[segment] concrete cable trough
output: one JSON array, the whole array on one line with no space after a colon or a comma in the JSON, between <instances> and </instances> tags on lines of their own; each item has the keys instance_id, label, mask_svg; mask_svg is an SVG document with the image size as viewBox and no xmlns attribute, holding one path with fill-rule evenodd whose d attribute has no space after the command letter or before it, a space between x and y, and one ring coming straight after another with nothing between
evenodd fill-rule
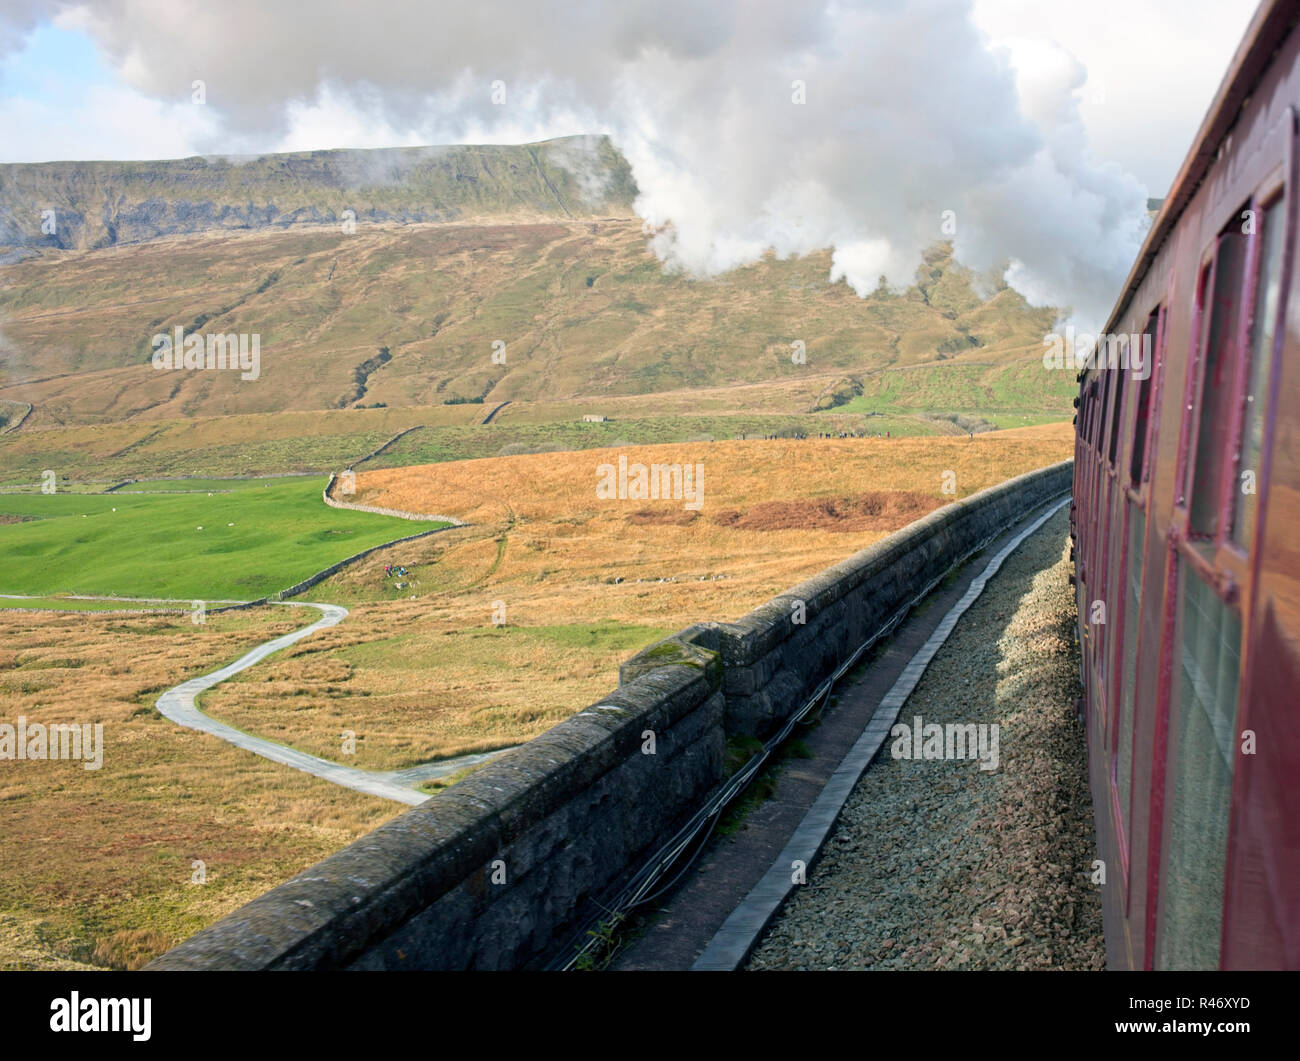
<instances>
[{"instance_id":1,"label":"concrete cable trough","mask_svg":"<svg viewBox=\"0 0 1300 1061\"><path fill-rule=\"evenodd\" d=\"M732 970L739 967L785 899L799 886L792 879L791 867L797 863L809 866L814 862L860 777L881 749L902 708L963 614L969 609L1010 554L1071 500L1067 497L1052 505L1000 549L944 618L929 639L916 654L880 704L864 732L841 763L797 830L760 882L730 916L692 967L695 971Z\"/></svg>"}]
</instances>

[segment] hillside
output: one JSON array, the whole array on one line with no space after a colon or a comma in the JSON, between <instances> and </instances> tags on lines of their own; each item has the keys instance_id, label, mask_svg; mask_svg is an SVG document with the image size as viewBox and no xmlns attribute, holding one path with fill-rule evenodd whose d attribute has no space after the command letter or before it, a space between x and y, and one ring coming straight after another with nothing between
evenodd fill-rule
<instances>
[{"instance_id":1,"label":"hillside","mask_svg":"<svg viewBox=\"0 0 1300 1061\"><path fill-rule=\"evenodd\" d=\"M1041 342L1057 312L1030 306L997 276L977 276L954 261L947 243L929 248L910 288L858 298L844 283L829 284L830 251L784 260L772 256L713 279L698 279L663 269L631 207L637 191L626 162L605 137L575 137L522 146L411 148L139 163L0 165L0 291L0 484L32 482L48 467L75 478L336 470L407 428L416 428L383 461L416 463L549 449L792 433L943 434L1069 419L1073 385L1068 374L1042 371ZM258 343L256 371L159 370L152 362L155 335L241 334ZM39 231L45 208L59 219L52 234ZM583 424L584 415L608 416L609 423Z\"/></svg>"},{"instance_id":2,"label":"hillside","mask_svg":"<svg viewBox=\"0 0 1300 1061\"><path fill-rule=\"evenodd\" d=\"M0 261L17 260L34 249L89 249L135 243L172 235L339 224L350 209L357 224L459 221L479 217L569 218L591 216L629 216L636 190L628 165L604 137L568 137L529 145L439 146L363 150L333 150L245 157L209 157L143 162L60 162L0 165Z\"/></svg>"},{"instance_id":3,"label":"hillside","mask_svg":"<svg viewBox=\"0 0 1300 1061\"><path fill-rule=\"evenodd\" d=\"M1042 335L1052 327L1055 311L1032 308L1004 285L982 300L944 245L933 248L912 290L860 299L843 284L828 285L829 252L781 262L771 258L710 281L666 273L648 249L636 219L476 225L363 226L350 236L333 227L273 233L202 235L85 252L54 252L0 269L0 399L34 405L21 431L61 425L353 408L589 399L806 379L972 359L991 364L1040 356ZM196 332L258 335L257 379L229 371L158 371L151 363L153 335ZM850 400L829 382L823 405ZM804 343L805 363L794 363L795 341Z\"/></svg>"}]
</instances>

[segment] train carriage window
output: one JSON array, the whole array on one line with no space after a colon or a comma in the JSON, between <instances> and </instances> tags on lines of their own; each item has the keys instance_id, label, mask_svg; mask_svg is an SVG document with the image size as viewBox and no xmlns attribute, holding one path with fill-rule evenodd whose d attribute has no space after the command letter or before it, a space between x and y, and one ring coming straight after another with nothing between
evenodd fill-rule
<instances>
[{"instance_id":1,"label":"train carriage window","mask_svg":"<svg viewBox=\"0 0 1300 1061\"><path fill-rule=\"evenodd\" d=\"M1149 421L1159 337L1159 327L1160 311L1158 307L1150 316L1142 338L1142 371L1138 374L1146 377L1140 379L1136 402L1136 412L1130 463L1130 482L1135 489L1139 488L1146 474L1147 453L1149 448Z\"/></svg>"},{"instance_id":2,"label":"train carriage window","mask_svg":"<svg viewBox=\"0 0 1300 1061\"><path fill-rule=\"evenodd\" d=\"M1100 414L1096 427L1095 447L1098 453L1102 453L1105 437L1105 430L1108 420L1111 392L1110 378L1102 374L1099 381L1101 392Z\"/></svg>"},{"instance_id":3,"label":"train carriage window","mask_svg":"<svg viewBox=\"0 0 1300 1061\"><path fill-rule=\"evenodd\" d=\"M1158 968L1211 969L1218 967L1220 943L1229 814L1234 758L1242 622L1189 567L1182 567L1177 600L1176 665L1174 700L1177 715L1171 721L1174 756L1167 790L1169 827L1162 881Z\"/></svg>"},{"instance_id":4,"label":"train carriage window","mask_svg":"<svg viewBox=\"0 0 1300 1061\"><path fill-rule=\"evenodd\" d=\"M1118 442L1122 428L1124 411L1123 394L1128 352L1128 343L1126 337L1122 336L1107 352L1107 365L1115 375L1114 398L1109 438L1108 459L1111 466L1115 465L1118 448Z\"/></svg>"},{"instance_id":5,"label":"train carriage window","mask_svg":"<svg viewBox=\"0 0 1300 1061\"><path fill-rule=\"evenodd\" d=\"M1116 767L1121 819L1126 844L1131 834L1130 822L1133 728L1139 633L1138 625L1140 612L1146 524L1144 512L1137 504L1130 502L1127 577L1123 631L1123 665L1119 723L1117 728Z\"/></svg>"},{"instance_id":6,"label":"train carriage window","mask_svg":"<svg viewBox=\"0 0 1300 1061\"><path fill-rule=\"evenodd\" d=\"M1246 387L1242 400L1242 427L1238 463L1232 491L1232 539L1241 549L1249 550L1254 532L1259 482L1268 383L1279 311L1285 228L1284 202L1280 198L1266 209L1262 221L1260 262L1249 342Z\"/></svg>"},{"instance_id":7,"label":"train carriage window","mask_svg":"<svg viewBox=\"0 0 1300 1061\"><path fill-rule=\"evenodd\" d=\"M1193 537L1215 539L1218 531L1223 442L1229 433L1232 410L1231 385L1234 364L1233 347L1237 340L1241 318L1248 238L1235 221L1220 236L1218 241L1207 339L1201 365L1199 403L1189 514L1189 531Z\"/></svg>"}]
</instances>

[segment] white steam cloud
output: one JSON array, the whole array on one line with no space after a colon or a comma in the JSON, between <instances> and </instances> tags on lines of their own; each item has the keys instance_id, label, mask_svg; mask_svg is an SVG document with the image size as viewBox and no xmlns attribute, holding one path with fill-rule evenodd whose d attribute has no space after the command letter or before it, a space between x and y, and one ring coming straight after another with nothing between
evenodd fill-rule
<instances>
[{"instance_id":1,"label":"white steam cloud","mask_svg":"<svg viewBox=\"0 0 1300 1061\"><path fill-rule=\"evenodd\" d=\"M92 6L49 2L45 12L70 7L134 88L162 99L184 98L197 78L206 82L207 105L221 121L220 153L259 149L313 107L365 117L407 143L503 138L504 133L607 132L629 160L641 194L636 208L653 229L652 248L669 266L708 276L755 260L769 250L783 257L833 247L832 281L843 280L862 296L876 289L882 274L894 287L911 283L923 247L951 237L959 260L976 271L1005 267L1007 281L1034 303L1071 307L1080 322L1098 324L1112 303L1144 233L1146 191L1133 177L1091 159L1076 99L1087 73L1060 48L1010 41L995 46L978 32L967 0L626 0L550 5L523 0L428 4L427 0L319 0L308 8L247 0L99 0ZM596 179L577 151L574 172ZM20 22L29 23L38 4L24 2Z\"/></svg>"}]
</instances>

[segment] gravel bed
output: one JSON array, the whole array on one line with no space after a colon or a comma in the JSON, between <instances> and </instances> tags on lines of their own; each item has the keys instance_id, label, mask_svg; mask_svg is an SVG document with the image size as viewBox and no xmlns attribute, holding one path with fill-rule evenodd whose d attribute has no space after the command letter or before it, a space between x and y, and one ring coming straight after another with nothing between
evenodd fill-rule
<instances>
[{"instance_id":1,"label":"gravel bed","mask_svg":"<svg viewBox=\"0 0 1300 1061\"><path fill-rule=\"evenodd\" d=\"M1074 719L1079 658L1072 631L1075 611L1069 576L1067 510L1060 511L1013 554L960 621L900 714L898 722L999 724L999 768L984 772L976 759L893 759L891 738L859 782L816 863L761 939L746 965L750 969L1103 969L1105 961L1099 890L1089 879L1096 850L1083 730Z\"/></svg>"}]
</instances>

